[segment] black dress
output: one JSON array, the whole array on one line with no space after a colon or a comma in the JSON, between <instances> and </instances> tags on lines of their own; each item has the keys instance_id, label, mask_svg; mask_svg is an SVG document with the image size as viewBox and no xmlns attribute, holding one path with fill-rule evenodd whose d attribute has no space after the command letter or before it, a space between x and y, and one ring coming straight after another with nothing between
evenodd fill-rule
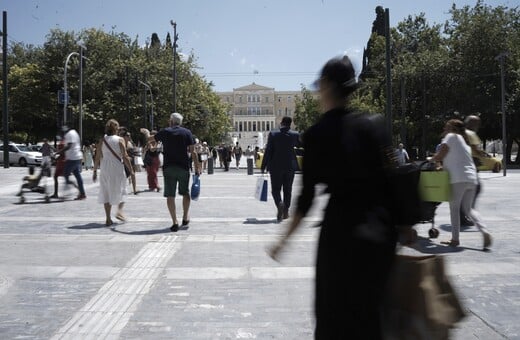
<instances>
[{"instance_id":1,"label":"black dress","mask_svg":"<svg viewBox=\"0 0 520 340\"><path fill-rule=\"evenodd\" d=\"M380 307L384 288L394 256L396 239L395 229L389 222L388 211L385 207L385 177L383 171L382 149L380 133L369 119L358 119L355 125L345 125L345 115L353 114L342 109L334 109L324 114L319 122L307 130L303 136L305 159L303 163L303 187L298 200L298 211L305 215L310 208L314 197L315 185L321 182L327 186L330 196L325 212L319 240L316 270L315 304L316 322L315 339L377 339L381 338L380 319Z\"/></svg>"}]
</instances>

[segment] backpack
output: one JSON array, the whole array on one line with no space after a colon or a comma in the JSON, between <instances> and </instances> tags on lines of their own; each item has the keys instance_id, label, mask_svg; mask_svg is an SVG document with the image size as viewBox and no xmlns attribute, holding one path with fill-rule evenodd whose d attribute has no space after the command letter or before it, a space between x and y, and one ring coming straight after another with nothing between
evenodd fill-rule
<instances>
[{"instance_id":1,"label":"backpack","mask_svg":"<svg viewBox=\"0 0 520 340\"><path fill-rule=\"evenodd\" d=\"M414 163L398 166L396 156L391 143L390 135L385 126L383 117L380 115L371 115L363 113L351 113L344 116L343 126L346 133L343 133L343 141L344 147L350 147L344 144L348 142L352 143L353 139L348 135L356 134L369 143L376 146L380 153L382 167L382 173L385 178L384 182L386 187L382 189L384 197L385 205L389 212L394 225L399 226L412 226L421 221L421 202L418 189L420 173L420 167Z\"/></svg>"}]
</instances>

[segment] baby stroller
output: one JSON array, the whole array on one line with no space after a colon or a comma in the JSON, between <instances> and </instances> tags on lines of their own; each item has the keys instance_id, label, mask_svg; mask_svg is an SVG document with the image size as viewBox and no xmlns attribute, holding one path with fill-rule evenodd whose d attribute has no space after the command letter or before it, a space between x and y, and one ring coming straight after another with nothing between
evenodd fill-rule
<instances>
[{"instance_id":1,"label":"baby stroller","mask_svg":"<svg viewBox=\"0 0 520 340\"><path fill-rule=\"evenodd\" d=\"M422 201L420 205L421 209L421 219L419 223L431 223L431 227L428 231L429 238L437 238L439 235L439 230L435 228L435 213L437 208L442 202L432 202Z\"/></svg>"},{"instance_id":2,"label":"baby stroller","mask_svg":"<svg viewBox=\"0 0 520 340\"><path fill-rule=\"evenodd\" d=\"M428 161L425 161L420 164L421 175L419 183L419 187L420 195L422 200L420 205L421 209L421 219L420 223L427 223L431 222L431 227L428 232L429 238L437 238L439 235L439 230L435 228L435 213L438 206L444 201L449 201L450 191L449 177L446 171L437 171L435 164Z\"/></svg>"},{"instance_id":3,"label":"baby stroller","mask_svg":"<svg viewBox=\"0 0 520 340\"><path fill-rule=\"evenodd\" d=\"M43 162L40 169L40 173L37 175L34 174L35 170L33 166L29 167L29 175L23 177L23 183L17 196L21 197L19 201L21 204L25 203L25 198L24 194L29 193L35 193L44 195L44 198L46 203L50 202L50 197L47 191L47 184L46 186L47 178L51 176L51 171L49 162Z\"/></svg>"}]
</instances>

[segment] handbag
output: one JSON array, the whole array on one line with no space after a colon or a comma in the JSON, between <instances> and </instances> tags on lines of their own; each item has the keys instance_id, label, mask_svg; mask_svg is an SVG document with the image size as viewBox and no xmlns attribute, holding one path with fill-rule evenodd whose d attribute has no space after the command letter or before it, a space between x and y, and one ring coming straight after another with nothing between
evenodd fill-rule
<instances>
[{"instance_id":1,"label":"handbag","mask_svg":"<svg viewBox=\"0 0 520 340\"><path fill-rule=\"evenodd\" d=\"M197 201L199 197L200 193L200 176L198 175L193 175L192 178L193 180L191 188L191 199L195 201Z\"/></svg>"},{"instance_id":2,"label":"handbag","mask_svg":"<svg viewBox=\"0 0 520 340\"><path fill-rule=\"evenodd\" d=\"M134 161L135 161L135 165L139 166L143 166L144 165L143 160L141 156L135 156Z\"/></svg>"},{"instance_id":3,"label":"handbag","mask_svg":"<svg viewBox=\"0 0 520 340\"><path fill-rule=\"evenodd\" d=\"M151 166L152 164L152 157L150 153L148 152L150 151L146 151L145 156L143 162L144 166Z\"/></svg>"},{"instance_id":4,"label":"handbag","mask_svg":"<svg viewBox=\"0 0 520 340\"><path fill-rule=\"evenodd\" d=\"M431 202L446 202L450 201L451 197L451 186L449 174L447 171L421 171L419 181L419 193L422 201Z\"/></svg>"},{"instance_id":5,"label":"handbag","mask_svg":"<svg viewBox=\"0 0 520 340\"><path fill-rule=\"evenodd\" d=\"M267 202L268 184L268 180L267 178L262 176L257 179L255 194L255 198L260 201L265 202Z\"/></svg>"},{"instance_id":6,"label":"handbag","mask_svg":"<svg viewBox=\"0 0 520 340\"><path fill-rule=\"evenodd\" d=\"M413 256L397 255L390 277L383 306L383 323L385 339L447 339L449 330L465 317L465 313L456 293L445 273L444 257L435 255L417 257Z\"/></svg>"}]
</instances>

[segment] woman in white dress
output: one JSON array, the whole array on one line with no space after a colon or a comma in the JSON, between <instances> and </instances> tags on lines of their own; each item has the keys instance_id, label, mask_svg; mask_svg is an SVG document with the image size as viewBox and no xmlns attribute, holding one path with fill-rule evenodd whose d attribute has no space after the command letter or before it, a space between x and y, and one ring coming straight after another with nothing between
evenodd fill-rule
<instances>
[{"instance_id":1,"label":"woman in white dress","mask_svg":"<svg viewBox=\"0 0 520 340\"><path fill-rule=\"evenodd\" d=\"M125 173L125 165L132 175L133 170L128 157L125 144L124 139L118 136L119 123L115 119L110 119L107 123L105 129L106 134L99 142L94 163L93 180L95 182L97 178L97 169L101 167L100 184L98 202L104 204L106 219L106 227L113 224L111 217L111 209L112 205L118 205L118 209L115 217L122 221L126 220L123 214L124 199L127 193L126 188L127 179Z\"/></svg>"}]
</instances>

